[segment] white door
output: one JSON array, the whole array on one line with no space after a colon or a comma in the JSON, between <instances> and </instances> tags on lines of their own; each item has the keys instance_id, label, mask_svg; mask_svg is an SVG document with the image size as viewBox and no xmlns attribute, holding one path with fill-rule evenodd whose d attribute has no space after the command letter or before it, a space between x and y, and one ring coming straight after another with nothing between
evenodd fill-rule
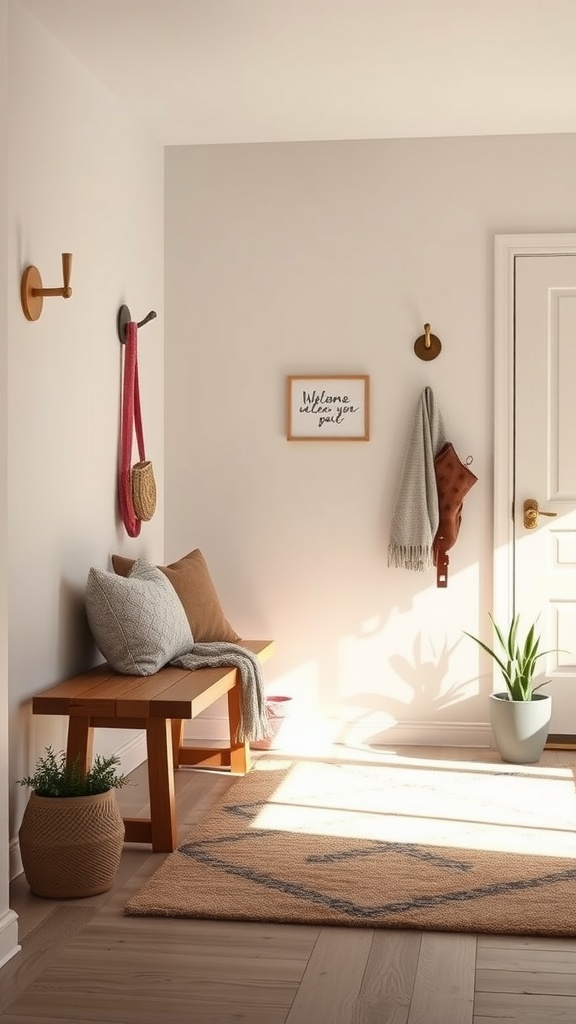
<instances>
[{"instance_id":1,"label":"white door","mask_svg":"<svg viewBox=\"0 0 576 1024\"><path fill-rule=\"evenodd\" d=\"M513 444L511 524L512 538L512 602L526 628L538 616L544 649L561 648L540 661L541 670L551 681L545 690L553 696L550 741L576 743L576 254L556 252L544 254L516 253L514 261L513 342Z\"/></svg>"}]
</instances>

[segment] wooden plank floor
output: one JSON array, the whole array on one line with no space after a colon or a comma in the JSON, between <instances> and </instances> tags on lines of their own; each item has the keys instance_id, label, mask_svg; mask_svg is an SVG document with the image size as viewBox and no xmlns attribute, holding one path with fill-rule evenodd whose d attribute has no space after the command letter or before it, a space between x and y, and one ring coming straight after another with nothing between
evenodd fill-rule
<instances>
[{"instance_id":1,"label":"wooden plank floor","mask_svg":"<svg viewBox=\"0 0 576 1024\"><path fill-rule=\"evenodd\" d=\"M11 905L19 916L22 951L0 971L0 1024L190 1024L459 1024L499 1024L521 1021L528 1024L576 1021L576 940L464 935L428 932L123 917L122 906L166 856L150 852L148 847L126 846L113 891L90 899L58 902L32 897L22 875L13 883ZM203 773L187 769L175 773L181 840L235 780L222 773ZM366 758L374 763L380 759L499 761L494 751L398 747L395 752L365 751ZM141 814L147 806L146 773L142 766L133 775L133 785L118 795L124 814ZM561 752L544 751L543 762L557 764ZM331 756L343 760L347 755L345 748L336 747ZM562 750L562 763L576 757ZM348 755L360 759L358 748Z\"/></svg>"}]
</instances>

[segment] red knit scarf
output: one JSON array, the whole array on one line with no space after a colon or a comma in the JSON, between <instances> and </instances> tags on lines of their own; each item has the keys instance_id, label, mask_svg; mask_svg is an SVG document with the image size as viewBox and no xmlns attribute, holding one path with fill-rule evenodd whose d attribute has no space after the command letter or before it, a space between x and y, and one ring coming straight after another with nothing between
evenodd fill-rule
<instances>
[{"instance_id":1,"label":"red knit scarf","mask_svg":"<svg viewBox=\"0 0 576 1024\"><path fill-rule=\"evenodd\" d=\"M125 346L120 458L119 481L119 504L122 521L129 536L136 537L140 534L141 522L136 516L132 497L131 476L133 437L133 428L135 427L140 460L145 461L145 454L139 390L137 344L137 323L131 320L125 327Z\"/></svg>"}]
</instances>

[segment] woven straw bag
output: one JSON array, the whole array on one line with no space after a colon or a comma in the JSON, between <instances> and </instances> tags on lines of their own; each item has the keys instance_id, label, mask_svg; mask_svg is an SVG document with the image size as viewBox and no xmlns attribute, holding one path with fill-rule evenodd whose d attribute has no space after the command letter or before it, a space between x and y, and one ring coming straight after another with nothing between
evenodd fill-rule
<instances>
[{"instance_id":1,"label":"woven straw bag","mask_svg":"<svg viewBox=\"0 0 576 1024\"><path fill-rule=\"evenodd\" d=\"M123 395L121 423L121 454L119 471L118 488L120 512L126 531L130 537L136 537L140 535L141 522L151 520L156 508L156 488L152 463L146 459L140 402L138 371L137 338L137 324L131 320L125 327L126 340L125 345ZM139 457L140 461L131 466L134 428L136 433Z\"/></svg>"},{"instance_id":2,"label":"woven straw bag","mask_svg":"<svg viewBox=\"0 0 576 1024\"><path fill-rule=\"evenodd\" d=\"M145 460L137 463L132 467L131 478L132 501L137 519L143 521L149 521L154 514L156 507L156 488L153 467L150 460Z\"/></svg>"}]
</instances>

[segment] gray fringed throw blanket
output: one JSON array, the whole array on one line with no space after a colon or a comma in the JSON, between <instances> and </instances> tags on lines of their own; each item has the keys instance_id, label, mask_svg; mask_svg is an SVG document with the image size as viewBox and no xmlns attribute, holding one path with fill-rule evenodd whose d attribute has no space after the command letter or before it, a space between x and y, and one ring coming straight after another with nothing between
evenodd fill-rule
<instances>
[{"instance_id":1,"label":"gray fringed throw blanket","mask_svg":"<svg viewBox=\"0 0 576 1024\"><path fill-rule=\"evenodd\" d=\"M421 393L406 451L402 471L399 492L392 521L388 551L388 565L418 571L428 570L433 564L432 543L439 524L438 494L434 468L434 459L446 440L443 421L431 388L425 387Z\"/></svg>"},{"instance_id":2,"label":"gray fringed throw blanket","mask_svg":"<svg viewBox=\"0 0 576 1024\"><path fill-rule=\"evenodd\" d=\"M245 648L235 644L224 642L211 642L209 643L196 643L191 651L170 662L170 664L190 670L207 667L220 667L231 666L239 668L242 688L241 717L237 740L260 740L268 738L272 733L266 710L261 668L257 656Z\"/></svg>"}]
</instances>

